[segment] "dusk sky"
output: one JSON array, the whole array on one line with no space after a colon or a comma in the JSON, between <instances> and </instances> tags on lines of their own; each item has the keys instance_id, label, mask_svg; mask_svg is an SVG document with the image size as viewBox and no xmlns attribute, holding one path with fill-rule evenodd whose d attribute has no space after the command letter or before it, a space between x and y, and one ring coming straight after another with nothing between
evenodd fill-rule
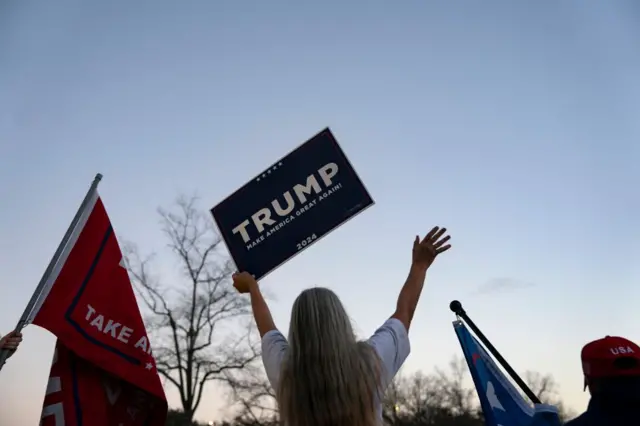
<instances>
[{"instance_id":1,"label":"dusk sky","mask_svg":"<svg viewBox=\"0 0 640 426\"><path fill-rule=\"evenodd\" d=\"M14 327L96 172L105 174L99 190L120 240L136 242L144 252L161 250L165 243L155 210L169 205L179 193L198 194L205 211L315 133L329 125L377 204L267 277L263 283L278 299L271 304L277 325L286 332L292 301L304 287L329 286L339 294L364 338L391 314L409 265L412 239L439 224L451 230L453 248L434 263L411 329L412 351L404 371L430 371L462 353L451 325L450 300L458 299L517 371L533 370L556 377L564 401L577 412L586 406L579 355L582 344L610 333L639 341L640 199L635 188L640 179L640 3L634 0L594 1L417 1L318 2L156 1L13 1L0 5L0 334ZM49 332L29 325L21 348L0 373L0 416L7 425L36 425L39 420L55 339ZM212 384L196 416L203 421L226 416L224 395ZM172 407L178 405L175 391L166 387Z\"/></svg>"}]
</instances>

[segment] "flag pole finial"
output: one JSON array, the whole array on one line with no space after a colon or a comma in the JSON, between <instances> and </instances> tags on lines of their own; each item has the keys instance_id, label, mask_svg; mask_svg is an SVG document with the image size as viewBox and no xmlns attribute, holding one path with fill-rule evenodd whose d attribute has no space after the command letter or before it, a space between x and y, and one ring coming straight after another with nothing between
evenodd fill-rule
<instances>
[{"instance_id":1,"label":"flag pole finial","mask_svg":"<svg viewBox=\"0 0 640 426\"><path fill-rule=\"evenodd\" d=\"M457 300L453 300L450 304L449 306L451 311L457 315L460 316L464 317L466 313L463 308L461 303Z\"/></svg>"}]
</instances>

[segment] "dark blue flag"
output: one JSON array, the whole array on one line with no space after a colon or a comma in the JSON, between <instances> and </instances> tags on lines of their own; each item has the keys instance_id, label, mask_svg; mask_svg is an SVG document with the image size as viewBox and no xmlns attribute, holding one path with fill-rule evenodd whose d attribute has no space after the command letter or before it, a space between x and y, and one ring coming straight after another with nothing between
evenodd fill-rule
<instances>
[{"instance_id":1,"label":"dark blue flag","mask_svg":"<svg viewBox=\"0 0 640 426\"><path fill-rule=\"evenodd\" d=\"M252 274L258 280L348 220L375 203L329 129L327 128L269 167L212 209L214 219L238 269Z\"/></svg>"},{"instance_id":2,"label":"dark blue flag","mask_svg":"<svg viewBox=\"0 0 640 426\"><path fill-rule=\"evenodd\" d=\"M484 416L486 426L560 426L560 422L557 408L547 404L537 404L533 406L526 401L511 382L503 373L483 347L471 334L461 321L455 321L453 324L474 382Z\"/></svg>"}]
</instances>

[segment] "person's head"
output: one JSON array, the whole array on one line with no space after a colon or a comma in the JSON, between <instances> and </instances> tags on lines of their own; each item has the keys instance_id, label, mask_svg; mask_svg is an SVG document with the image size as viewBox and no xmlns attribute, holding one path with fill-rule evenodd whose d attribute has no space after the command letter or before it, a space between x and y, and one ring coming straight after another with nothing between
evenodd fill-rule
<instances>
[{"instance_id":1,"label":"person's head","mask_svg":"<svg viewBox=\"0 0 640 426\"><path fill-rule=\"evenodd\" d=\"M584 377L584 386L589 388L590 393L595 396L608 397L619 399L640 399L640 347L634 343L621 337L607 336L604 338L591 342L584 346L581 354Z\"/></svg>"},{"instance_id":2,"label":"person's head","mask_svg":"<svg viewBox=\"0 0 640 426\"><path fill-rule=\"evenodd\" d=\"M277 395L282 421L288 426L314 426L318 425L347 426L374 426L377 422L374 402L379 398L380 369L378 358L371 346L364 342L357 341L348 315L337 295L327 288L311 288L302 292L295 301L292 309L289 334L289 349L283 363Z\"/></svg>"}]
</instances>

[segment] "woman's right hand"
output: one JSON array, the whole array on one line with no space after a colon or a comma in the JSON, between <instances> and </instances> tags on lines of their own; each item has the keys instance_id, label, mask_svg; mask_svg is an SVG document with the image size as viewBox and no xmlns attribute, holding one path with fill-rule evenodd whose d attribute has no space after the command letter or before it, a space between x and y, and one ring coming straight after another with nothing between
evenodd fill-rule
<instances>
[{"instance_id":1,"label":"woman's right hand","mask_svg":"<svg viewBox=\"0 0 640 426\"><path fill-rule=\"evenodd\" d=\"M242 294L250 292L252 288L257 287L258 283L252 275L247 272L241 272L239 273L233 274L232 278L234 287L236 288L238 292Z\"/></svg>"}]
</instances>

